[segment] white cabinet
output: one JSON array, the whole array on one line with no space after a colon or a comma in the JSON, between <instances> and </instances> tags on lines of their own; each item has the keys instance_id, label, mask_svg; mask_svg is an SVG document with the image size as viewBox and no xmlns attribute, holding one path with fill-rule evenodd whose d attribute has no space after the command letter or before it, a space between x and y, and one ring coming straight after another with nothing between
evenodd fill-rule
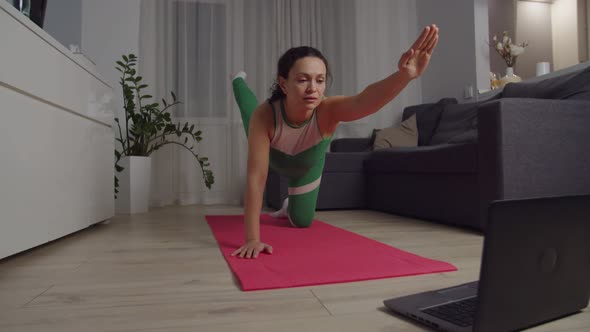
<instances>
[{"instance_id":1,"label":"white cabinet","mask_svg":"<svg viewBox=\"0 0 590 332\"><path fill-rule=\"evenodd\" d=\"M102 80L91 65L78 58L67 49L4 1L0 1L0 259L58 238L112 217L114 213L113 181L114 173L114 136L112 128L112 88Z\"/></svg>"}]
</instances>

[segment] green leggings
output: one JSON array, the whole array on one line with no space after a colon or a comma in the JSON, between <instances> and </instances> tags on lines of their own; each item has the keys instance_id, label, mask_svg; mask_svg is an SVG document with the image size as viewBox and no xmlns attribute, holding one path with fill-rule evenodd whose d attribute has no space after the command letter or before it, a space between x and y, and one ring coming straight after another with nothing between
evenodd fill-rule
<instances>
[{"instance_id":1,"label":"green leggings","mask_svg":"<svg viewBox=\"0 0 590 332\"><path fill-rule=\"evenodd\" d=\"M320 182L325 160L325 153L329 140L325 140L306 151L294 156L280 156L282 153L270 153L271 165L273 165L273 158L284 158L280 160L277 160L277 164L297 164L301 159L308 162L313 159L313 166L307 170L304 174L298 174L294 176L281 171L281 169L273 168L280 174L289 178L289 201L287 214L289 219L294 226L303 228L310 227L314 217ZM251 116L258 104L256 97L250 89L243 78L239 77L232 81L234 96L240 110L246 135L248 135L249 123Z\"/></svg>"}]
</instances>

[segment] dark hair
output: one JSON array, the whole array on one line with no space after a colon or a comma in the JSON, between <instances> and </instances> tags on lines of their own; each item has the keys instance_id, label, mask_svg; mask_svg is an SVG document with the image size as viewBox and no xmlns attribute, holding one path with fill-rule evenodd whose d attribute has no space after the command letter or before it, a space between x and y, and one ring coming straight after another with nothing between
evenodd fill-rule
<instances>
[{"instance_id":1,"label":"dark hair","mask_svg":"<svg viewBox=\"0 0 590 332\"><path fill-rule=\"evenodd\" d=\"M277 69L277 78L271 87L271 95L269 99L272 102L286 97L279 84L278 77L288 78L289 72L297 60L306 57L316 57L323 61L327 72L327 78L331 79L332 77L327 60L319 50L309 46L302 46L291 48L284 53L279 59Z\"/></svg>"}]
</instances>

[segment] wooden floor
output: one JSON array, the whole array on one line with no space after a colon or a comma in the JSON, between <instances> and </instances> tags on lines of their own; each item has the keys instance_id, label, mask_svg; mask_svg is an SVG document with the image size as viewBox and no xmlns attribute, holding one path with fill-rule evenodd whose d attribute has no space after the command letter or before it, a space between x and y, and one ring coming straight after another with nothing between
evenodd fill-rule
<instances>
[{"instance_id":1,"label":"wooden floor","mask_svg":"<svg viewBox=\"0 0 590 332\"><path fill-rule=\"evenodd\" d=\"M326 211L317 213L317 219L417 254L450 262L458 267L458 272L329 285L265 291L242 292L237 285L205 221L204 214L241 214L242 208L229 206L179 206L157 209L142 215L120 216L49 244L0 261L0 332L57 331L163 331L172 332L207 331L297 331L425 331L422 327L388 313L382 305L383 299L475 280L478 276L483 239L481 235L459 229L372 211ZM590 316L587 311L535 328L530 331L590 331Z\"/></svg>"}]
</instances>

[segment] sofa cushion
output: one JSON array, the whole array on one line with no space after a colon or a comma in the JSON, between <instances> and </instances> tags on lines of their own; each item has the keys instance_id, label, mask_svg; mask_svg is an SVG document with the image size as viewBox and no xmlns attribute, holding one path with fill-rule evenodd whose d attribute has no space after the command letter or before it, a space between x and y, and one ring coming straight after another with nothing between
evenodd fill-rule
<instances>
[{"instance_id":1,"label":"sofa cushion","mask_svg":"<svg viewBox=\"0 0 590 332\"><path fill-rule=\"evenodd\" d=\"M418 133L418 145L421 146L429 145L432 137L439 123L442 111L445 105L453 104L457 104L457 100L454 98L444 98L435 103L423 104L406 107L403 112L402 119L404 121L414 114L416 114L416 118Z\"/></svg>"},{"instance_id":2,"label":"sofa cushion","mask_svg":"<svg viewBox=\"0 0 590 332\"><path fill-rule=\"evenodd\" d=\"M537 82L526 82L507 84L502 91L502 98L528 98L551 99L589 100L590 100L590 67L579 71L550 78Z\"/></svg>"},{"instance_id":3,"label":"sofa cushion","mask_svg":"<svg viewBox=\"0 0 590 332\"><path fill-rule=\"evenodd\" d=\"M478 138L478 130L476 125L474 128L470 128L470 129L464 132L454 136L449 139L448 143L453 144L464 143L477 142Z\"/></svg>"},{"instance_id":4,"label":"sofa cushion","mask_svg":"<svg viewBox=\"0 0 590 332\"><path fill-rule=\"evenodd\" d=\"M333 140L330 145L330 152L355 152L372 151L372 143L369 138L339 138Z\"/></svg>"},{"instance_id":5,"label":"sofa cushion","mask_svg":"<svg viewBox=\"0 0 590 332\"><path fill-rule=\"evenodd\" d=\"M476 143L467 143L463 144L444 144L431 146L400 148L391 148L374 151L365 162L365 171L368 173L397 173L401 172L416 173L470 173L477 172L477 154Z\"/></svg>"},{"instance_id":6,"label":"sofa cushion","mask_svg":"<svg viewBox=\"0 0 590 332\"><path fill-rule=\"evenodd\" d=\"M480 103L466 103L464 104L451 104L444 107L439 124L434 133L430 142L430 145L449 143L458 143L475 141L477 134L477 108Z\"/></svg>"},{"instance_id":7,"label":"sofa cushion","mask_svg":"<svg viewBox=\"0 0 590 332\"><path fill-rule=\"evenodd\" d=\"M347 172L364 173L364 160L370 156L371 152L367 151L368 152L331 152L326 154L325 166L323 172Z\"/></svg>"},{"instance_id":8,"label":"sofa cushion","mask_svg":"<svg viewBox=\"0 0 590 332\"><path fill-rule=\"evenodd\" d=\"M410 117L396 126L383 129L377 131L375 137L373 146L373 150L395 147L415 147L418 143L418 131L416 125L416 116L415 114Z\"/></svg>"}]
</instances>

